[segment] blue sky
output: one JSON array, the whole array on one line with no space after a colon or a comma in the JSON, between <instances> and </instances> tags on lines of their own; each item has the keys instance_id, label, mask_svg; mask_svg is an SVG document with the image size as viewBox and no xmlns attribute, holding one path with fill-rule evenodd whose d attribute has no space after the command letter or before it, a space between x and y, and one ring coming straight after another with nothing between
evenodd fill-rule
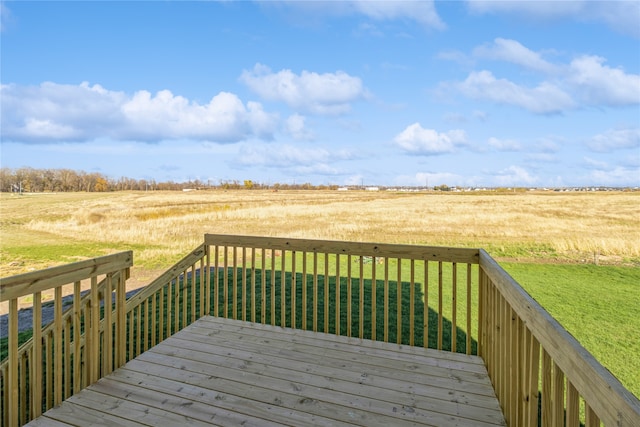
<instances>
[{"instance_id":1,"label":"blue sky","mask_svg":"<svg viewBox=\"0 0 640 427\"><path fill-rule=\"evenodd\" d=\"M634 1L453 1L231 2L139 1L105 2L6 1L1 3L1 163L2 167L68 168L101 173L109 177L182 181L252 180L263 183L361 184L372 185L544 186L549 187L587 185L640 186L640 2Z\"/></svg>"}]
</instances>

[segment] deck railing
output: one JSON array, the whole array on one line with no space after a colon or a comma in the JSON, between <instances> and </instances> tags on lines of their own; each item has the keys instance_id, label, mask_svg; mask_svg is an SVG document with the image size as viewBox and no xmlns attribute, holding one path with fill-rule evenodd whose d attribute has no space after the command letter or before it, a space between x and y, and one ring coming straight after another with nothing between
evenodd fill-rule
<instances>
[{"instance_id":1,"label":"deck railing","mask_svg":"<svg viewBox=\"0 0 640 427\"><path fill-rule=\"evenodd\" d=\"M640 402L572 336L510 277L484 250L480 250L480 331L479 354L484 360L508 424L516 426L601 426L640 426Z\"/></svg>"},{"instance_id":2,"label":"deck railing","mask_svg":"<svg viewBox=\"0 0 640 427\"><path fill-rule=\"evenodd\" d=\"M132 252L124 252L75 263L0 279L0 302L8 306L8 326L7 359L0 364L0 420L3 425L15 426L24 424L60 402L123 364L126 357L123 351L125 347L125 284L132 261ZM25 299L32 303L32 338L22 345L18 346L18 302ZM42 328L42 294L53 289L53 322ZM73 297L72 306L63 312L63 295L70 287ZM84 280L88 281L89 291L82 295L81 291ZM101 310L107 300L116 310Z\"/></svg>"},{"instance_id":3,"label":"deck railing","mask_svg":"<svg viewBox=\"0 0 640 427\"><path fill-rule=\"evenodd\" d=\"M509 426L600 426L640 426L640 403L543 309L484 251L473 249L206 234L204 243L128 300L122 309L125 264L121 264L101 282L91 278L93 292L71 308L65 315L56 294L56 322L42 332L34 332L34 339L17 349L14 299L31 292L35 294L53 286L41 283L36 288L29 284L16 285L18 276L1 280L2 301L10 300L10 358L1 365L2 425L21 425L64 397L118 366L115 362L93 362L85 356L112 352L120 363L129 360L206 314L249 321L465 353L483 357ZM116 304L110 316L96 309L115 281ZM45 392L38 391L36 366L44 364L44 372L64 372L44 381ZM105 344L110 329L103 324L113 324L113 336L122 336L112 348ZM84 330L75 323L78 318L89 321ZM86 338L76 339L76 330L84 331ZM100 332L90 332L93 324L100 324ZM34 355L43 353L49 360L38 360ZM70 343L60 351L60 343Z\"/></svg>"}]
</instances>

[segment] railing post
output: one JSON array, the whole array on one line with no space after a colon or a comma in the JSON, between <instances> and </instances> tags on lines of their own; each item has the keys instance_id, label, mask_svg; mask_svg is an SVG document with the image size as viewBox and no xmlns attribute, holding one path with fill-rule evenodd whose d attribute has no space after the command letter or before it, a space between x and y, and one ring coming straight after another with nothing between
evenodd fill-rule
<instances>
[{"instance_id":1,"label":"railing post","mask_svg":"<svg viewBox=\"0 0 640 427\"><path fill-rule=\"evenodd\" d=\"M116 364L115 368L118 368L126 363L126 306L125 302L126 292L126 284L127 270L122 270L119 275L116 287Z\"/></svg>"},{"instance_id":2,"label":"railing post","mask_svg":"<svg viewBox=\"0 0 640 427\"><path fill-rule=\"evenodd\" d=\"M33 355L32 360L31 373L33 380L31 384L31 402L32 414L34 418L41 415L42 405L42 337L41 333L42 321L42 313L41 292L34 293L32 326L33 328Z\"/></svg>"},{"instance_id":3,"label":"railing post","mask_svg":"<svg viewBox=\"0 0 640 427\"><path fill-rule=\"evenodd\" d=\"M18 384L18 322L17 298L14 298L9 301L9 313L8 346L9 358L8 367L8 383L7 387L9 388L8 397L9 418L8 421L10 427L18 426L19 416L19 403L18 399L19 395Z\"/></svg>"}]
</instances>

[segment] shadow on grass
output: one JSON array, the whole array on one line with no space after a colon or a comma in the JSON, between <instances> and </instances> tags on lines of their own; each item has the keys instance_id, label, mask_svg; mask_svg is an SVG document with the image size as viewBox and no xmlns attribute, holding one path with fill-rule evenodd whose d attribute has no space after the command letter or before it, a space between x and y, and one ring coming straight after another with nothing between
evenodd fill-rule
<instances>
[{"instance_id":1,"label":"shadow on grass","mask_svg":"<svg viewBox=\"0 0 640 427\"><path fill-rule=\"evenodd\" d=\"M313 274L307 274L305 279L301 273L295 273L295 328L303 329L303 317L306 317L306 329L313 330L315 312L317 328L320 332L336 333L336 310L339 302L340 335L347 335L348 307L349 286L351 289L351 336L359 336L360 324L362 318L363 338L371 339L374 316L376 327L375 339L382 341L385 336L385 283L381 280L375 280L375 314L372 310L373 304L373 283L371 279L351 279L350 284L345 277L340 278L340 289L339 300L336 295L337 286L335 277L328 277L328 306L325 306L325 276L319 274L315 285ZM262 270L247 270L244 285L242 279L242 269L237 269L236 304L236 317L242 319L244 313L247 320L251 320L253 311L251 294L255 292L255 319L260 323L264 306L265 323L280 326L292 327L292 273L285 272L283 285L282 272L265 270L264 305L262 303ZM412 295L410 282L402 282L400 286L401 312L398 314L398 282L389 281L386 293L388 300L387 340L394 343L398 341L398 316L401 320L400 337L401 344L410 344L411 326L410 311ZM415 282L413 296L413 324L414 346L424 346L424 326L425 322L424 297L421 284ZM438 348L438 313L429 307L427 312L428 320L428 348ZM442 315L442 350L451 351L452 322ZM226 309L226 317L233 317L233 268L227 271L227 289L228 301ZM466 353L466 331L456 326L456 352ZM222 269L218 273L218 301L222 302L224 297L224 276ZM471 339L471 354L477 354L477 342ZM306 285L306 312L303 313L303 289ZM218 316L225 316L224 305L219 305ZM212 273L211 284L216 280ZM282 295L284 291L284 307L282 303ZM282 313L284 308L284 326Z\"/></svg>"}]
</instances>

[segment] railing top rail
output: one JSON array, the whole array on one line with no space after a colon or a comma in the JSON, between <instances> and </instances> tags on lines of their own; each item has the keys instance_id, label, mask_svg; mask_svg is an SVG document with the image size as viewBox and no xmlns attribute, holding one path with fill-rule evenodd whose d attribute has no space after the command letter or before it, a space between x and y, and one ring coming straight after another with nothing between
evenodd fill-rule
<instances>
[{"instance_id":1,"label":"railing top rail","mask_svg":"<svg viewBox=\"0 0 640 427\"><path fill-rule=\"evenodd\" d=\"M480 249L480 266L493 282L502 295L549 355L563 372L600 418L607 425L631 425L640 418L640 401L630 392L604 367L567 331L507 273L499 265L487 252Z\"/></svg>"},{"instance_id":2,"label":"railing top rail","mask_svg":"<svg viewBox=\"0 0 640 427\"><path fill-rule=\"evenodd\" d=\"M37 271L25 273L0 279L0 302L6 301L50 289L59 286L71 283L102 274L106 274L128 268L133 265L133 255L132 250L99 257Z\"/></svg>"},{"instance_id":3,"label":"railing top rail","mask_svg":"<svg viewBox=\"0 0 640 427\"><path fill-rule=\"evenodd\" d=\"M274 249L279 250L289 250L350 255L411 259L431 261L456 262L475 264L479 264L479 250L472 248L458 248L399 244L386 244L363 242L350 242L327 240L301 239L216 234L205 234L205 245L211 245Z\"/></svg>"}]
</instances>

